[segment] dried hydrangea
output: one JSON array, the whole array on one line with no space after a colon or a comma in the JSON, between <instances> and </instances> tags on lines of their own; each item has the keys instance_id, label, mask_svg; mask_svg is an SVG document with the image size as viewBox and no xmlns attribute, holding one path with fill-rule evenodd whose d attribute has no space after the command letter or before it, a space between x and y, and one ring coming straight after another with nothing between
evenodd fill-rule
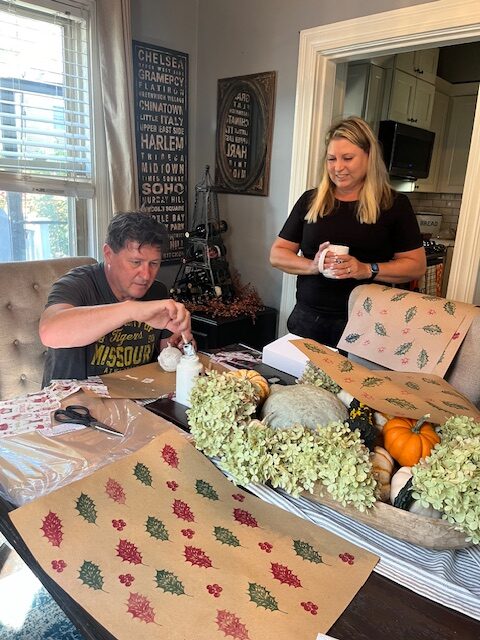
<instances>
[{"instance_id":1,"label":"dried hydrangea","mask_svg":"<svg viewBox=\"0 0 480 640\"><path fill-rule=\"evenodd\" d=\"M309 360L301 377L296 382L300 384L310 384L319 387L321 387L335 394L339 393L341 391L341 387L325 372L321 369L317 367Z\"/></svg>"},{"instance_id":2,"label":"dried hydrangea","mask_svg":"<svg viewBox=\"0 0 480 640\"><path fill-rule=\"evenodd\" d=\"M447 439L451 439L457 436L470 437L480 436L480 422L475 421L473 418L465 416L454 416L446 421L440 428L440 432L443 442Z\"/></svg>"},{"instance_id":3,"label":"dried hydrangea","mask_svg":"<svg viewBox=\"0 0 480 640\"><path fill-rule=\"evenodd\" d=\"M334 422L317 431L317 445L320 451L319 460L319 480L325 487L330 496L345 506L350 504L363 512L376 502L377 483L373 476L371 463L368 450L363 443L358 430L351 431L347 426L339 422Z\"/></svg>"},{"instance_id":4,"label":"dried hydrangea","mask_svg":"<svg viewBox=\"0 0 480 640\"><path fill-rule=\"evenodd\" d=\"M258 483L265 483L271 477L273 461L270 449L272 437L274 434L273 430L258 420L254 420L242 427L233 429L230 435L228 448L225 446L221 459L221 467L232 474L236 483L244 485L251 482Z\"/></svg>"},{"instance_id":5,"label":"dried hydrangea","mask_svg":"<svg viewBox=\"0 0 480 640\"><path fill-rule=\"evenodd\" d=\"M319 459L320 450L318 445L317 432L300 425L295 425L285 430L274 430L271 445L272 465L269 480L272 486L281 488L293 495L297 495L302 491L313 491L315 483L319 478L319 470L321 463Z\"/></svg>"},{"instance_id":6,"label":"dried hydrangea","mask_svg":"<svg viewBox=\"0 0 480 640\"><path fill-rule=\"evenodd\" d=\"M443 513L442 517L466 534L468 540L476 544L480 544L480 424L465 416L454 416L441 427L442 441L436 445L429 457L412 468L413 478L412 484L413 490L412 497L425 506L431 506Z\"/></svg>"},{"instance_id":7,"label":"dried hydrangea","mask_svg":"<svg viewBox=\"0 0 480 640\"><path fill-rule=\"evenodd\" d=\"M317 482L323 483L332 497L344 505L350 504L363 511L375 502L376 482L373 477L368 451L362 443L358 432L353 433L341 422L333 422L328 426L315 431L298 424L283 430L272 429L258 420L253 420L250 424L236 430L230 440L229 450L222 455L222 467L233 475L236 481L242 484L253 482L269 483L276 488L280 488L297 497L303 490L312 492Z\"/></svg>"},{"instance_id":8,"label":"dried hydrangea","mask_svg":"<svg viewBox=\"0 0 480 640\"><path fill-rule=\"evenodd\" d=\"M229 440L232 430L249 422L256 409L255 398L255 388L250 381L236 377L222 374L213 370L198 378L191 392L190 399L192 407L187 412L188 422L197 447L208 456L221 456Z\"/></svg>"},{"instance_id":9,"label":"dried hydrangea","mask_svg":"<svg viewBox=\"0 0 480 640\"><path fill-rule=\"evenodd\" d=\"M303 490L312 491L318 476L318 453L315 443L315 434L308 428L297 425L284 430L273 429L260 420L253 420L249 424L234 430L231 435L228 448L221 457L221 466L234 476L234 480L241 485L253 482L264 483L268 482L274 487L279 487L296 496Z\"/></svg>"},{"instance_id":10,"label":"dried hydrangea","mask_svg":"<svg viewBox=\"0 0 480 640\"><path fill-rule=\"evenodd\" d=\"M314 431L302 425L296 425L283 430L274 429L257 419L252 419L255 410L253 385L247 380L211 371L198 379L191 393L192 408L187 411L191 432L195 440L195 446L209 456L219 456L222 467L234 476L235 481L244 485L252 482L269 483L274 487L282 488L293 495L297 495L302 491L312 491L316 483L322 483L329 494L344 505L350 504L363 511L375 503L376 482L373 476L368 450L363 444L358 430L352 431L341 422L335 422Z\"/></svg>"}]
</instances>

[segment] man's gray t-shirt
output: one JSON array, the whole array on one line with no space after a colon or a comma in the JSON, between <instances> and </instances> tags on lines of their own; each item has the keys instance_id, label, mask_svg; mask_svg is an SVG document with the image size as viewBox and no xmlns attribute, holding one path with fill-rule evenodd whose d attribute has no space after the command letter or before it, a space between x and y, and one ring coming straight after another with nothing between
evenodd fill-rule
<instances>
[{"instance_id":1,"label":"man's gray t-shirt","mask_svg":"<svg viewBox=\"0 0 480 640\"><path fill-rule=\"evenodd\" d=\"M159 343L164 330L156 329L143 322L132 321L112 331L93 343L83 347L48 349L44 370L42 386L48 385L52 379L85 379L89 376L94 376L153 362L158 355ZM103 263L76 267L55 282L49 295L46 307L56 304L70 304L74 306L93 306L118 303L106 279ZM143 301L169 298L164 284L155 281L142 299Z\"/></svg>"}]
</instances>

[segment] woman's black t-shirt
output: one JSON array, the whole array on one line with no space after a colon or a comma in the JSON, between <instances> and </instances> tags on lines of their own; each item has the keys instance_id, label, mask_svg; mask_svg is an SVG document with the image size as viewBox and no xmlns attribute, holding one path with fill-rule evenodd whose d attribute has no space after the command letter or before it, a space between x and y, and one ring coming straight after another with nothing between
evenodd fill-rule
<instances>
[{"instance_id":1,"label":"woman's black t-shirt","mask_svg":"<svg viewBox=\"0 0 480 640\"><path fill-rule=\"evenodd\" d=\"M359 222L356 215L357 202L336 201L334 211L313 223L307 223L304 219L316 190L309 190L302 195L293 208L279 235L283 239L299 244L301 251L306 258L313 259L321 243L328 241L332 243L349 246L349 253L363 263L380 263L390 261L396 253L409 251L422 247L422 239L416 218L409 200L404 194L394 194L394 202L390 209L381 211L378 221L372 225ZM368 281L352 279L330 279L320 275L299 275L297 279L297 303L321 312L346 312L349 295L353 288Z\"/></svg>"}]
</instances>

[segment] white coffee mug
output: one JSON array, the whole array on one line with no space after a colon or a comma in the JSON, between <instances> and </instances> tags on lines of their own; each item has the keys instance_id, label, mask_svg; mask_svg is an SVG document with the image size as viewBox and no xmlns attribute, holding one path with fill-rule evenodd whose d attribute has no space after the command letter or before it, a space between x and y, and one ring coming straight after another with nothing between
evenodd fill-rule
<instances>
[{"instance_id":1,"label":"white coffee mug","mask_svg":"<svg viewBox=\"0 0 480 640\"><path fill-rule=\"evenodd\" d=\"M349 247L344 245L340 245L330 244L327 248L323 249L319 256L318 267L319 272L323 274L326 277L331 278L335 278L334 272L327 268L326 270L324 267L324 263L327 252L331 252L337 255L344 255L349 254Z\"/></svg>"}]
</instances>

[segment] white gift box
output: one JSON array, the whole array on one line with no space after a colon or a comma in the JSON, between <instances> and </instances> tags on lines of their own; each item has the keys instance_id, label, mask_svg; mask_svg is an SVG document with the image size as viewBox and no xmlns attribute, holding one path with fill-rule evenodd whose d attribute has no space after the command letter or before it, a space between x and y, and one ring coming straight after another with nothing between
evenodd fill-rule
<instances>
[{"instance_id":1,"label":"white gift box","mask_svg":"<svg viewBox=\"0 0 480 640\"><path fill-rule=\"evenodd\" d=\"M289 374L298 378L302 376L308 359L298 348L290 343L291 340L300 339L302 337L290 333L264 346L262 353L262 362L281 371Z\"/></svg>"}]
</instances>

